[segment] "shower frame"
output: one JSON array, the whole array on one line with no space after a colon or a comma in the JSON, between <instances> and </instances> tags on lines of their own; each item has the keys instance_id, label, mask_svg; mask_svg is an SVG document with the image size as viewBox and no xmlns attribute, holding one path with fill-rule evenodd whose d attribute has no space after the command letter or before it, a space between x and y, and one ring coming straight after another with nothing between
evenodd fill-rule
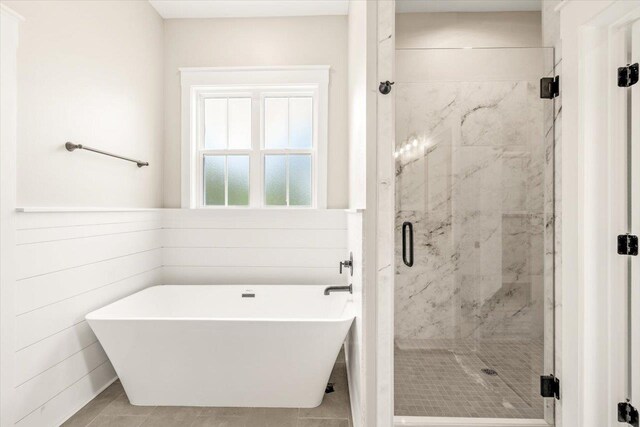
<instances>
[{"instance_id":1,"label":"shower frame","mask_svg":"<svg viewBox=\"0 0 640 427\"><path fill-rule=\"evenodd\" d=\"M395 94L393 88L389 94L377 93L377 127L376 138L377 154L377 218L376 222L377 246L376 302L377 314L377 346L376 409L378 425L382 426L391 424L396 426L463 427L476 426L527 427L549 427L544 420L493 418L432 417L410 417L394 416L394 354L393 342L394 335L395 217L395 160L393 155L395 147ZM377 2L377 34L378 38L377 61L377 82L395 81L395 1ZM556 418L561 409L556 409Z\"/></svg>"},{"instance_id":2,"label":"shower frame","mask_svg":"<svg viewBox=\"0 0 640 427\"><path fill-rule=\"evenodd\" d=\"M571 286L562 286L562 297L557 302L562 308L556 333L562 371L562 399L556 407L556 422L562 426L603 427L619 426L615 405L625 394L627 352L620 342L628 338L627 319L622 309L626 304L620 283L623 278L619 269L613 268L619 260L611 231L627 224L615 214L626 189L612 184L610 178L624 183L627 169L611 163L612 159L622 160L623 152L612 141L619 123L610 119L618 117L610 81L603 85L603 78L613 77L620 61L613 59L612 53L620 40L617 31L621 25L640 19L640 3L609 0L596 2L563 1L555 8L560 14L563 62L561 87L563 102L561 165L563 204L560 237L564 243L559 254L562 260L561 282ZM376 170L367 181L376 188L374 222L372 230L365 236L365 244L375 255L371 277L375 277L375 302L369 302L375 307L376 339L368 342L376 349L376 377L370 383L374 391L376 426L393 426L393 249L394 211L393 160L395 107L392 96L378 95L376 101L377 129L374 144ZM394 1L377 2L376 18L377 36L376 64L373 81L394 80ZM498 425L487 419L433 419L428 421L410 420L395 425L464 427L482 425ZM640 398L640 369L633 372L635 399ZM635 343L640 342L640 331L635 330ZM522 425L513 419L512 425ZM640 200L638 191L635 200Z\"/></svg>"}]
</instances>

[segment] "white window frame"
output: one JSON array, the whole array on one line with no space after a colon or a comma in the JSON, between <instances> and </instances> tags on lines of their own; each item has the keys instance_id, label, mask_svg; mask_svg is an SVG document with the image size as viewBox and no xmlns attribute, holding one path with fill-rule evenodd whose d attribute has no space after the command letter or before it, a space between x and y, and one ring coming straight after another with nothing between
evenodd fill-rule
<instances>
[{"instance_id":1,"label":"white window frame","mask_svg":"<svg viewBox=\"0 0 640 427\"><path fill-rule=\"evenodd\" d=\"M291 209L326 209L327 173L328 105L329 66L295 66L285 67L181 68L182 104L181 208L222 209L244 208ZM206 150L199 145L202 140L202 117L197 117L203 110L204 99L211 97L250 97L252 101L252 126L251 150ZM311 96L313 100L313 144L311 149L265 149L264 144L264 97L296 97ZM265 154L312 154L312 202L310 206L266 205L264 198L264 158ZM249 206L205 206L203 199L203 155L250 155ZM260 111L259 118L253 112L257 107Z\"/></svg>"}]
</instances>

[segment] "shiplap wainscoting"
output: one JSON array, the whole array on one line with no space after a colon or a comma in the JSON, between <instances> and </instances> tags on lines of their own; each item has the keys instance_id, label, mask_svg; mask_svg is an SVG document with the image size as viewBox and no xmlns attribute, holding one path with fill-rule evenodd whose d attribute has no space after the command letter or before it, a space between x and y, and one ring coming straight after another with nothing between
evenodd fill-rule
<instances>
[{"instance_id":1,"label":"shiplap wainscoting","mask_svg":"<svg viewBox=\"0 0 640 427\"><path fill-rule=\"evenodd\" d=\"M347 275L339 275L338 263L347 257L346 213L342 210L255 210L238 209L228 210L166 210L162 230L164 278L166 284L340 284L346 283Z\"/></svg>"},{"instance_id":2,"label":"shiplap wainscoting","mask_svg":"<svg viewBox=\"0 0 640 427\"><path fill-rule=\"evenodd\" d=\"M18 426L55 426L64 421L115 379L116 375L106 355L83 317L91 311L146 287L162 283L161 212L154 210L122 212L73 212L19 213L17 217L16 246L17 256L15 292L16 322L16 352L14 381L16 396L15 421Z\"/></svg>"},{"instance_id":3,"label":"shiplap wainscoting","mask_svg":"<svg viewBox=\"0 0 640 427\"><path fill-rule=\"evenodd\" d=\"M17 213L15 305L15 365L14 382L16 399L15 424L21 427L58 426L116 379L116 375L106 355L84 318L87 313L149 286L165 284L345 284L350 276L338 274L338 262L347 258L347 218L344 210L171 210L43 212L30 209Z\"/></svg>"}]
</instances>

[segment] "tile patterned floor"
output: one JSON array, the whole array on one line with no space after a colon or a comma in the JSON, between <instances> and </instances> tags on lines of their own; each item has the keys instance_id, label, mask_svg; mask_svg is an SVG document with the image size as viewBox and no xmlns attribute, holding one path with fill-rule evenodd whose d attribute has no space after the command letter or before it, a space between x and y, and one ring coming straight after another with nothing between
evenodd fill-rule
<instances>
[{"instance_id":1,"label":"tile patterned floor","mask_svg":"<svg viewBox=\"0 0 640 427\"><path fill-rule=\"evenodd\" d=\"M119 380L114 383L63 424L63 427L351 427L350 407L345 364L339 359L334 368L330 381L334 383L335 392L325 395L323 403L316 408L295 409L281 408L250 408L148 407L134 406L130 404Z\"/></svg>"},{"instance_id":2,"label":"tile patterned floor","mask_svg":"<svg viewBox=\"0 0 640 427\"><path fill-rule=\"evenodd\" d=\"M543 369L543 341L508 341L466 342L450 340L398 340L395 350L395 414L409 416L468 417L497 418L529 418L540 419L544 417L543 400L539 395L539 377ZM493 369L497 375L487 375L481 369Z\"/></svg>"}]
</instances>

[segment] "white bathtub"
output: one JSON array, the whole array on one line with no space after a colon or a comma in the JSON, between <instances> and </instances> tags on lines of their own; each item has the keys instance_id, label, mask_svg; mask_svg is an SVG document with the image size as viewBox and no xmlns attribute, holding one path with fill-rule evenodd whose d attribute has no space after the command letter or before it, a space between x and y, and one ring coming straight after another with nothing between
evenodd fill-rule
<instances>
[{"instance_id":1,"label":"white bathtub","mask_svg":"<svg viewBox=\"0 0 640 427\"><path fill-rule=\"evenodd\" d=\"M333 293L328 296L323 295L324 286L268 285L222 285L200 286L174 285L151 287L90 313L86 317L118 374L131 403L137 405L170 406L314 407L320 404L334 363L353 320L351 312L351 295L347 293ZM256 294L250 298L242 294Z\"/></svg>"}]
</instances>

